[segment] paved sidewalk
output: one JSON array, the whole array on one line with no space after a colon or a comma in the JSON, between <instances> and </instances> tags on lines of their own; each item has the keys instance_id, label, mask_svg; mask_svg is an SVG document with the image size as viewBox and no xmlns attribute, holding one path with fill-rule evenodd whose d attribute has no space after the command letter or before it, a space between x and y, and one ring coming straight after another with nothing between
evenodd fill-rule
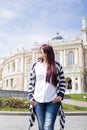
<instances>
[{"instance_id":1,"label":"paved sidewalk","mask_svg":"<svg viewBox=\"0 0 87 130\"><path fill-rule=\"evenodd\" d=\"M10 115L0 115L0 130L28 130L29 122L29 116L21 116L19 115L20 116L15 115L17 116L13 115L14 116ZM87 116L66 116L66 118L65 129L63 130L87 130L87 121L86 123L87 119ZM58 115L56 122L55 121L55 126L54 130L59 130L59 117ZM32 126L31 130L38 130L37 120L36 120L33 127Z\"/></svg>"},{"instance_id":2,"label":"paved sidewalk","mask_svg":"<svg viewBox=\"0 0 87 130\"><path fill-rule=\"evenodd\" d=\"M10 111L0 111L0 116L29 116L30 113L28 112L18 112L12 111L14 112ZM87 111L66 111L68 112L64 111L65 115L68 116L87 116Z\"/></svg>"},{"instance_id":3,"label":"paved sidewalk","mask_svg":"<svg viewBox=\"0 0 87 130\"><path fill-rule=\"evenodd\" d=\"M65 99L64 98L63 103L73 105L81 107L86 107L87 109L87 102L79 101L77 101L69 99Z\"/></svg>"}]
</instances>

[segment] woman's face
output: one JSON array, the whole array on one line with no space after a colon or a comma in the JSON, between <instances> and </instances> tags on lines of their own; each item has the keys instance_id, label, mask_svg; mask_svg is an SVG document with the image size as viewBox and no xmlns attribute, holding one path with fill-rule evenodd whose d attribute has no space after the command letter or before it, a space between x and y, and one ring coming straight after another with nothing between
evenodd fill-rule
<instances>
[{"instance_id":1,"label":"woman's face","mask_svg":"<svg viewBox=\"0 0 87 130\"><path fill-rule=\"evenodd\" d=\"M45 58L47 58L47 54L43 52L45 51L41 48L40 51L40 57L44 59Z\"/></svg>"}]
</instances>

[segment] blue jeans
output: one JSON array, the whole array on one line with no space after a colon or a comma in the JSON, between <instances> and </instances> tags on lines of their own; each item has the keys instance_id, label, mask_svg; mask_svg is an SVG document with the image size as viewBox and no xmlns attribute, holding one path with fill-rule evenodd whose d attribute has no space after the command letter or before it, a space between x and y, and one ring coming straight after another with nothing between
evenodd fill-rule
<instances>
[{"instance_id":1,"label":"blue jeans","mask_svg":"<svg viewBox=\"0 0 87 130\"><path fill-rule=\"evenodd\" d=\"M39 130L54 130L54 125L57 115L58 110L60 105L60 103L51 103L53 102L45 103L40 103L36 101L34 102L36 102L35 111L38 123Z\"/></svg>"}]
</instances>

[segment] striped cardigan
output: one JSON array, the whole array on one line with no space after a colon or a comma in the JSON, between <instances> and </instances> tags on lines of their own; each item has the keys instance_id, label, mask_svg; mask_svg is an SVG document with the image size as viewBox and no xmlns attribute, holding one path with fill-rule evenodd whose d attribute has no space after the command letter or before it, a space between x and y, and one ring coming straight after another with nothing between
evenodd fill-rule
<instances>
[{"instance_id":1,"label":"striped cardigan","mask_svg":"<svg viewBox=\"0 0 87 130\"><path fill-rule=\"evenodd\" d=\"M65 90L66 86L64 73L61 65L57 62L55 62L57 69L57 76L58 74L57 79L57 95L62 97L62 101L63 100L65 92ZM33 99L33 97L35 86L36 79L35 66L37 63L36 61L32 66L31 69L30 76L29 87L28 91L28 95L29 101L32 97ZM65 121L65 117L62 107L62 105L61 105L59 110L60 120L60 130L63 130L64 128ZM33 124L34 120L32 122L32 117L34 117L34 115L32 107L30 107L30 113L31 113L29 118L29 122L30 126L29 124L30 128Z\"/></svg>"}]
</instances>

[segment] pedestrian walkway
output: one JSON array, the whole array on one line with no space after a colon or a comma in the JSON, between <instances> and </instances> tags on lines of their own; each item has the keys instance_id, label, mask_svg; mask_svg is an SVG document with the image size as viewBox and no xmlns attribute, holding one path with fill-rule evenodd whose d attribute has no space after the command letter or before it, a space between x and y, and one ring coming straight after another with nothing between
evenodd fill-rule
<instances>
[{"instance_id":1,"label":"pedestrian walkway","mask_svg":"<svg viewBox=\"0 0 87 130\"><path fill-rule=\"evenodd\" d=\"M87 109L87 102L79 101L69 99L65 99L64 98L63 103L73 105L81 107L86 107Z\"/></svg>"},{"instance_id":2,"label":"pedestrian walkway","mask_svg":"<svg viewBox=\"0 0 87 130\"><path fill-rule=\"evenodd\" d=\"M29 124L29 116L24 116L20 115L16 116L18 115L14 116L16 115L0 115L0 130L28 130ZM66 116L66 118L65 129L63 130L87 130L87 121L86 123L87 119L87 116ZM58 115L56 122L55 121L55 126L54 130L59 130L59 117ZM36 119L34 125L31 129L32 130L38 130L37 120Z\"/></svg>"}]
</instances>

